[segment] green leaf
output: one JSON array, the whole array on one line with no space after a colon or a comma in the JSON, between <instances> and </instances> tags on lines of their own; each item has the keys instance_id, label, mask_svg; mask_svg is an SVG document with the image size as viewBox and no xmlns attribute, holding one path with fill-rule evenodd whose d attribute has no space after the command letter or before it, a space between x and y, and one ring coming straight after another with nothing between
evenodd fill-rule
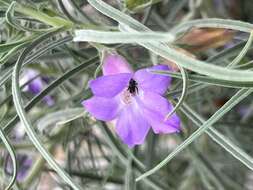
<instances>
[{"instance_id":1,"label":"green leaf","mask_svg":"<svg viewBox=\"0 0 253 190\"><path fill-rule=\"evenodd\" d=\"M125 0L125 5L128 10L129 8L129 10L134 12L141 11L147 7L152 5L153 4L160 2L162 0Z\"/></svg>"},{"instance_id":2,"label":"green leaf","mask_svg":"<svg viewBox=\"0 0 253 190\"><path fill-rule=\"evenodd\" d=\"M152 1L150 0L125 0L126 6L127 8L131 10L135 8L144 4L150 3Z\"/></svg>"},{"instance_id":3,"label":"green leaf","mask_svg":"<svg viewBox=\"0 0 253 190\"><path fill-rule=\"evenodd\" d=\"M184 22L178 25L171 30L169 31L174 34L175 34L183 32L193 27L202 28L200 27L217 28L222 28L236 30L248 33L251 33L253 29L253 25L250 23L237 20L224 19L212 18L208 18L204 19L198 19L190 21Z\"/></svg>"},{"instance_id":4,"label":"green leaf","mask_svg":"<svg viewBox=\"0 0 253 190\"><path fill-rule=\"evenodd\" d=\"M17 41L4 44L0 44L0 53L4 53L10 51L12 50L10 49L13 49L22 44L22 46L26 45L27 44L32 40L29 39L24 39Z\"/></svg>"},{"instance_id":5,"label":"green leaf","mask_svg":"<svg viewBox=\"0 0 253 190\"><path fill-rule=\"evenodd\" d=\"M69 108L65 110L61 110L51 113L50 113L41 118L37 121L37 127L40 131L44 131L48 127L53 125L55 128L52 130L59 130L58 127L73 120L78 118L84 115L84 109L82 108Z\"/></svg>"},{"instance_id":6,"label":"green leaf","mask_svg":"<svg viewBox=\"0 0 253 190\"><path fill-rule=\"evenodd\" d=\"M199 73L205 75L218 79L229 81L240 82L253 82L253 71L244 71L225 68L191 58L177 51L171 47L166 44L160 43L141 43L139 44L145 47L151 51L163 57L176 63L185 68ZM98 10L104 14L117 21L120 23L120 29L123 31L137 32L142 31L151 31L147 27L143 25L129 16L126 15L120 11L112 7L104 2L100 0L88 0L88 2ZM248 28L253 28L251 24L240 22L229 22L223 20L224 27L229 27L232 29L244 30L248 32L252 31Z\"/></svg>"},{"instance_id":7,"label":"green leaf","mask_svg":"<svg viewBox=\"0 0 253 190\"><path fill-rule=\"evenodd\" d=\"M24 63L22 64L24 65L28 64L36 59L47 52L48 50L53 49L56 47L61 45L71 40L73 38L69 36L66 37L58 40L59 41L48 43L45 48L44 46L40 48L33 54L27 57ZM4 70L0 73L0 87L4 84L10 79L13 68L12 67Z\"/></svg>"},{"instance_id":8,"label":"green leaf","mask_svg":"<svg viewBox=\"0 0 253 190\"><path fill-rule=\"evenodd\" d=\"M111 32L91 30L76 30L75 32L75 36L73 40L73 41L77 42L79 41L92 42L96 42L108 44L123 43L133 43L152 42L171 42L176 38L169 33L153 32L134 33L128 32Z\"/></svg>"},{"instance_id":9,"label":"green leaf","mask_svg":"<svg viewBox=\"0 0 253 190\"><path fill-rule=\"evenodd\" d=\"M246 166L249 168L253 169L253 158L244 151L239 147L232 142L225 136L217 131L214 127L211 126L205 133L207 133L209 137L210 137L217 143L230 153L233 156ZM205 121L205 120L192 109L185 103L184 103L182 107L181 111L187 115L189 119L190 119L199 127L201 127Z\"/></svg>"},{"instance_id":10,"label":"green leaf","mask_svg":"<svg viewBox=\"0 0 253 190\"><path fill-rule=\"evenodd\" d=\"M146 172L137 178L136 181L142 180L143 179L151 175L167 164L167 163L177 155L189 145L197 138L201 135L206 131L225 114L241 101L253 92L253 88L251 89L242 89L240 90L228 101L206 121L203 123L199 129L195 131L195 132L176 148L164 159L152 169ZM253 171L253 169L251 165L246 165L252 169Z\"/></svg>"},{"instance_id":11,"label":"green leaf","mask_svg":"<svg viewBox=\"0 0 253 190\"><path fill-rule=\"evenodd\" d=\"M12 161L13 172L11 181L10 182L6 188L4 189L7 190L11 190L13 185L14 185L16 179L17 173L17 164L15 152L12 146L9 141L7 136L6 136L1 128L0 129L0 137L2 141L6 147L6 148L8 151L10 155L10 157Z\"/></svg>"},{"instance_id":12,"label":"green leaf","mask_svg":"<svg viewBox=\"0 0 253 190\"><path fill-rule=\"evenodd\" d=\"M244 47L241 51L236 57L228 66L229 67L233 67L239 63L243 58L246 54L251 46L253 37L253 31L251 31L250 35L247 42Z\"/></svg>"},{"instance_id":13,"label":"green leaf","mask_svg":"<svg viewBox=\"0 0 253 190\"><path fill-rule=\"evenodd\" d=\"M47 33L36 40L27 48L26 48L17 61L13 70L12 81L12 87L13 99L16 110L19 117L22 123L25 127L25 129L29 137L35 146L45 159L48 163L58 174L63 180L75 190L79 190L82 189L81 187L76 184L75 183L71 178L56 162L45 147L44 148L43 144L39 138L36 134L35 130L33 128L30 120L29 120L24 108L21 97L21 93L19 85L19 73L21 69L23 63L26 57L31 51L33 49L40 43L46 39L52 36L56 33L56 31L52 31L52 32Z\"/></svg>"},{"instance_id":14,"label":"green leaf","mask_svg":"<svg viewBox=\"0 0 253 190\"><path fill-rule=\"evenodd\" d=\"M204 76L197 74L188 74L188 79L195 82L207 84L213 85L226 87L231 88L249 88L253 87L253 83L249 82L235 82L223 80L211 78L206 76ZM175 78L182 79L182 77L180 73L169 71L153 71L151 72L163 75L167 75Z\"/></svg>"},{"instance_id":15,"label":"green leaf","mask_svg":"<svg viewBox=\"0 0 253 190\"><path fill-rule=\"evenodd\" d=\"M29 111L30 110L47 95L57 87L64 82L70 78L74 76L85 69L89 68L92 64L96 64L97 63L99 59L98 56L97 56L90 59L75 67L58 78L54 81L46 88L33 98L25 107L25 111ZM3 127L5 132L9 133L11 129L19 120L18 116L15 116ZM83 94L87 94L87 98L91 96L88 90L87 92ZM58 40L61 41L63 40Z\"/></svg>"}]
</instances>

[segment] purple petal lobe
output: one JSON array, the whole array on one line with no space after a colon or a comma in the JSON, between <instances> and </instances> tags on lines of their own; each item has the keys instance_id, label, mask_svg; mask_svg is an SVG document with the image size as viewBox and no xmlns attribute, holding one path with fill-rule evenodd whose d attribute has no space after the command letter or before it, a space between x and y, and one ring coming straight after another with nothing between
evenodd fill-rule
<instances>
[{"instance_id":1,"label":"purple petal lobe","mask_svg":"<svg viewBox=\"0 0 253 190\"><path fill-rule=\"evenodd\" d=\"M128 63L125 59L125 58L115 53L116 54L107 53L109 54L105 55L103 62L103 67L102 67L104 76L105 75L113 75L121 73L131 73L133 72L130 65Z\"/></svg>"},{"instance_id":2,"label":"purple petal lobe","mask_svg":"<svg viewBox=\"0 0 253 190\"><path fill-rule=\"evenodd\" d=\"M138 105L142 108L143 112L143 114L152 128L155 133L165 133L163 134L170 133L179 132L180 128L180 118L175 114L172 115L169 119L165 120L166 115L170 112L173 108L172 104L168 102L165 98L158 94L151 92L143 92L143 96L139 96L139 100Z\"/></svg>"},{"instance_id":3,"label":"purple petal lobe","mask_svg":"<svg viewBox=\"0 0 253 190\"><path fill-rule=\"evenodd\" d=\"M147 134L149 130L150 126L146 120L141 113L137 106L139 105L137 105L131 104L124 108L121 112L118 118L116 126L116 132L125 144L132 148L132 147L136 145L143 144L144 141Z\"/></svg>"},{"instance_id":4,"label":"purple petal lobe","mask_svg":"<svg viewBox=\"0 0 253 190\"><path fill-rule=\"evenodd\" d=\"M35 79L28 84L28 88L30 92L34 94L38 94L43 88L43 83L41 79L42 78L37 78Z\"/></svg>"},{"instance_id":5,"label":"purple petal lobe","mask_svg":"<svg viewBox=\"0 0 253 190\"><path fill-rule=\"evenodd\" d=\"M53 106L55 102L53 98L50 96L48 95L43 98L43 99L45 103L49 106Z\"/></svg>"},{"instance_id":6,"label":"purple petal lobe","mask_svg":"<svg viewBox=\"0 0 253 190\"><path fill-rule=\"evenodd\" d=\"M30 69L28 69L24 71L24 74L22 78L21 79L21 85L23 85L29 82L24 90L27 91L28 91L35 95L39 94L43 89L46 85L48 82L49 84L49 79L46 77L40 77L38 72L36 70ZM50 96L45 96L43 99L45 103L49 106L51 106L55 103L53 98Z\"/></svg>"},{"instance_id":7,"label":"purple petal lobe","mask_svg":"<svg viewBox=\"0 0 253 190\"><path fill-rule=\"evenodd\" d=\"M116 96L119 93L125 88L126 88L132 76L132 74L122 73L123 74L112 75L102 76L94 80L90 81L90 83L89 84L92 91L95 96L106 97L108 98Z\"/></svg>"},{"instance_id":8,"label":"purple petal lobe","mask_svg":"<svg viewBox=\"0 0 253 190\"><path fill-rule=\"evenodd\" d=\"M156 74L149 72L152 70L158 70L165 71L169 70L169 67L165 65L159 65L139 70L135 73L134 78L137 82L139 87L145 91L151 91L162 95L163 94L165 93L171 82L171 77L162 75Z\"/></svg>"},{"instance_id":9,"label":"purple petal lobe","mask_svg":"<svg viewBox=\"0 0 253 190\"><path fill-rule=\"evenodd\" d=\"M24 89L27 91L27 90L34 94L38 94L43 88L44 85L42 79L41 81L41 77L37 76L40 74L38 72L32 69L26 69L24 72L20 82L21 82L21 85L23 85L27 83L28 82L29 82L26 87L28 87Z\"/></svg>"},{"instance_id":10,"label":"purple petal lobe","mask_svg":"<svg viewBox=\"0 0 253 190\"><path fill-rule=\"evenodd\" d=\"M116 118L120 108L120 106L119 101L117 97L113 98L107 98L94 96L94 97L91 98L82 102L82 104L89 113L96 118L100 120L106 121L110 121Z\"/></svg>"}]
</instances>

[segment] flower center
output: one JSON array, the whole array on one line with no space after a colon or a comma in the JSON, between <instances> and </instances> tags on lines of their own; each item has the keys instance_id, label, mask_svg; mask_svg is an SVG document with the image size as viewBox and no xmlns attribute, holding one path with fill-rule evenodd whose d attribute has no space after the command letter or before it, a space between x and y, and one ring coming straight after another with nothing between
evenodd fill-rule
<instances>
[{"instance_id":1,"label":"flower center","mask_svg":"<svg viewBox=\"0 0 253 190\"><path fill-rule=\"evenodd\" d=\"M134 94L138 93L138 86L137 88L138 83L133 79L130 79L128 87L127 91L128 90L132 95L136 95Z\"/></svg>"},{"instance_id":2,"label":"flower center","mask_svg":"<svg viewBox=\"0 0 253 190\"><path fill-rule=\"evenodd\" d=\"M138 86L137 88L138 83L133 79L130 79L129 84L127 88L127 89L124 90L122 95L122 99L125 104L130 104L132 101L132 97L136 95L138 92Z\"/></svg>"}]
</instances>

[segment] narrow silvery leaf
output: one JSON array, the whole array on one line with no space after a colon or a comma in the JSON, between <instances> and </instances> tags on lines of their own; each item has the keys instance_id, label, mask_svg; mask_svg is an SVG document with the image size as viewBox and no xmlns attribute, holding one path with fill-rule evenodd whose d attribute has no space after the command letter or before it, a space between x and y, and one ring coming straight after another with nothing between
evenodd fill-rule
<instances>
[{"instance_id":1,"label":"narrow silvery leaf","mask_svg":"<svg viewBox=\"0 0 253 190\"><path fill-rule=\"evenodd\" d=\"M108 44L123 43L130 43L155 42L171 42L173 41L175 37L169 33L145 32L141 33L121 32L109 32L105 31L87 30L76 30L75 32L75 36L73 40L74 41L79 42L77 41L90 42L95 42Z\"/></svg>"}]
</instances>

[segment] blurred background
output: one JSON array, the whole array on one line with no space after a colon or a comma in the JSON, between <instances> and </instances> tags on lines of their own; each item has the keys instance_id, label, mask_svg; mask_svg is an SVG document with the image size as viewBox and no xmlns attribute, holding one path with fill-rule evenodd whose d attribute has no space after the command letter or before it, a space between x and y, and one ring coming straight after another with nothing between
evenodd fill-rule
<instances>
[{"instance_id":1,"label":"blurred background","mask_svg":"<svg viewBox=\"0 0 253 190\"><path fill-rule=\"evenodd\" d=\"M137 69L159 64L168 64L177 75L173 76L172 86L168 89L166 97L176 105L182 93L183 81L176 63L161 57L136 44L103 44L72 41L73 31L77 29L91 29L109 31L118 31L118 23L100 13L85 0L24 0L20 1L0 0L0 126L2 131L0 147L0 190L4 190L8 185L13 175L13 159L4 141L4 137L9 141L16 156L17 170L17 177L12 189L37 190L65 190L74 189L66 184L61 176L44 159L45 154L41 154L35 147L36 141L30 139L26 132L26 127L16 114L21 107L40 143L65 172L83 189L128 190L154 189L165 190L253 190L253 173L245 164L252 168L253 145L252 110L253 110L252 95L248 96L214 124L214 134L203 134L163 167L152 175L136 183L135 178L157 165L179 145L183 142L232 97L243 86L202 78L191 70L187 71L189 76L187 95L177 112L181 119L182 132L176 134L166 135L156 135L150 132L144 144L131 149L121 142L114 130L114 123L100 121L87 114L81 104L82 100L92 97L87 82L95 76L101 75L100 66L104 48L109 48L126 58L133 68ZM181 24L196 19L216 18L237 20L253 23L253 1L249 0L106 0L105 2L137 20L154 31L169 32ZM248 33L222 28L193 27L177 33L176 39L171 46L179 52L192 59L205 61L226 68L236 57L238 61L235 68L243 70L252 69L252 52L251 39ZM20 107L13 103L13 67L19 62L23 63L18 81L20 86L21 102ZM221 141L229 140L236 150L233 156L214 140L219 137ZM51 27L65 26L58 31L50 32ZM248 51L240 55L243 48ZM239 160L234 157L239 154Z\"/></svg>"}]
</instances>

